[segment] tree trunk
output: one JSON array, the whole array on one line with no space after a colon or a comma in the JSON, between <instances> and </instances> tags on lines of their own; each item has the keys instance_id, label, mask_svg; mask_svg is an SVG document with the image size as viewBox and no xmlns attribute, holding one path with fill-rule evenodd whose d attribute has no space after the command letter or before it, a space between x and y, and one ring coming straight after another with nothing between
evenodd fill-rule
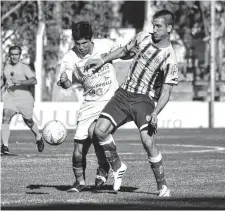
<instances>
[{"instance_id":1,"label":"tree trunk","mask_svg":"<svg viewBox=\"0 0 225 211\"><path fill-rule=\"evenodd\" d=\"M153 32L152 19L153 16L157 9L154 5L152 0L146 0L145 3L145 18L143 27L143 31L152 32Z\"/></svg>"}]
</instances>

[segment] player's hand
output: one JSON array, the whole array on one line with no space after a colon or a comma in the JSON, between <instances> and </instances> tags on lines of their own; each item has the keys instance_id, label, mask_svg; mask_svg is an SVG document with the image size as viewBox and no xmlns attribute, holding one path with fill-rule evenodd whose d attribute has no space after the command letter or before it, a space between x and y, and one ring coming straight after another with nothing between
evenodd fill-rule
<instances>
[{"instance_id":1,"label":"player's hand","mask_svg":"<svg viewBox=\"0 0 225 211\"><path fill-rule=\"evenodd\" d=\"M60 76L60 82L61 84L68 80L68 76L66 72L62 72Z\"/></svg>"},{"instance_id":2,"label":"player's hand","mask_svg":"<svg viewBox=\"0 0 225 211\"><path fill-rule=\"evenodd\" d=\"M68 80L68 76L67 76L66 72L62 72L60 76L60 78L58 82L57 83L58 86L62 86L62 84L63 84Z\"/></svg>"},{"instance_id":3,"label":"player's hand","mask_svg":"<svg viewBox=\"0 0 225 211\"><path fill-rule=\"evenodd\" d=\"M58 80L57 85L62 87L64 89L69 89L67 88L71 87L72 83L68 78L68 76L66 72L65 71L61 73L59 81Z\"/></svg>"},{"instance_id":4,"label":"player's hand","mask_svg":"<svg viewBox=\"0 0 225 211\"><path fill-rule=\"evenodd\" d=\"M86 62L84 67L85 71L88 71L88 69L92 68L92 70L94 73L98 71L104 64L103 60L101 59L91 59Z\"/></svg>"},{"instance_id":5,"label":"player's hand","mask_svg":"<svg viewBox=\"0 0 225 211\"><path fill-rule=\"evenodd\" d=\"M157 114L153 112L153 113L147 115L146 118L146 119L148 123L149 132L153 133L154 134L158 133L157 132L157 127L158 119ZM148 134L151 135L153 134Z\"/></svg>"},{"instance_id":6,"label":"player's hand","mask_svg":"<svg viewBox=\"0 0 225 211\"><path fill-rule=\"evenodd\" d=\"M11 80L14 86L18 86L21 85L21 81L14 78L11 78Z\"/></svg>"}]
</instances>

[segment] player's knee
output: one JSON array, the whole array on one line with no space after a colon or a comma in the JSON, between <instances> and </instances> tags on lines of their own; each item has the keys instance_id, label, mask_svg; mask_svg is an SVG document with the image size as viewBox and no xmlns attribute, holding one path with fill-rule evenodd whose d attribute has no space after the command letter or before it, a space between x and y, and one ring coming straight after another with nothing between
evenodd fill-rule
<instances>
[{"instance_id":1,"label":"player's knee","mask_svg":"<svg viewBox=\"0 0 225 211\"><path fill-rule=\"evenodd\" d=\"M4 109L3 110L2 123L5 124L9 124L11 120L14 115L13 113L8 110Z\"/></svg>"},{"instance_id":2,"label":"player's knee","mask_svg":"<svg viewBox=\"0 0 225 211\"><path fill-rule=\"evenodd\" d=\"M24 119L25 124L30 128L32 128L34 124L34 121L31 119Z\"/></svg>"},{"instance_id":3,"label":"player's knee","mask_svg":"<svg viewBox=\"0 0 225 211\"><path fill-rule=\"evenodd\" d=\"M83 144L78 142L76 141L78 140L74 140L74 149L73 156L76 157L74 158L79 160L82 159L82 152Z\"/></svg>"},{"instance_id":4,"label":"player's knee","mask_svg":"<svg viewBox=\"0 0 225 211\"><path fill-rule=\"evenodd\" d=\"M94 129L95 124L94 126L94 124L90 126L88 130L88 136L92 139L93 139Z\"/></svg>"},{"instance_id":5,"label":"player's knee","mask_svg":"<svg viewBox=\"0 0 225 211\"><path fill-rule=\"evenodd\" d=\"M11 119L9 116L3 116L2 119L2 123L5 124L9 124Z\"/></svg>"},{"instance_id":6,"label":"player's knee","mask_svg":"<svg viewBox=\"0 0 225 211\"><path fill-rule=\"evenodd\" d=\"M100 142L103 141L104 138L109 134L106 128L100 125L98 126L96 126L94 130L94 134L95 134L97 138Z\"/></svg>"}]
</instances>

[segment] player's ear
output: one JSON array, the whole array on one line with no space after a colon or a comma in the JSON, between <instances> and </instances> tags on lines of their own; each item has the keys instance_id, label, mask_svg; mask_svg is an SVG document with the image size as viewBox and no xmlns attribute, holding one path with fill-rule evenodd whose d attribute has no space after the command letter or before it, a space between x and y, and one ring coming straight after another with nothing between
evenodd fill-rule
<instances>
[{"instance_id":1,"label":"player's ear","mask_svg":"<svg viewBox=\"0 0 225 211\"><path fill-rule=\"evenodd\" d=\"M172 29L172 25L168 25L167 28L167 32L170 33L171 33Z\"/></svg>"}]
</instances>

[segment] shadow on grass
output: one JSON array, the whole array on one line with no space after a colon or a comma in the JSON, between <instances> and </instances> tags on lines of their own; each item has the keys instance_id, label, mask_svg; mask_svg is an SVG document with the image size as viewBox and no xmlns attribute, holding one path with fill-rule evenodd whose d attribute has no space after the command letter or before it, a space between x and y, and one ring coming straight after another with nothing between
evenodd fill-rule
<instances>
[{"instance_id":1,"label":"shadow on grass","mask_svg":"<svg viewBox=\"0 0 225 211\"><path fill-rule=\"evenodd\" d=\"M113 189L112 185L105 185L99 188L94 187L96 186L87 186L81 191L84 192L103 193L110 193L114 194L116 193ZM43 185L33 184L28 186L25 188L32 190L38 190L42 188L54 188L60 191L65 191L65 192L71 187L67 185ZM136 190L140 189L136 187L121 186L119 192L126 192L130 193L132 192L141 193L145 193L143 192L137 192ZM31 192L27 192L28 195ZM155 193L150 193L153 194ZM35 193L34 191L33 193Z\"/></svg>"}]
</instances>

